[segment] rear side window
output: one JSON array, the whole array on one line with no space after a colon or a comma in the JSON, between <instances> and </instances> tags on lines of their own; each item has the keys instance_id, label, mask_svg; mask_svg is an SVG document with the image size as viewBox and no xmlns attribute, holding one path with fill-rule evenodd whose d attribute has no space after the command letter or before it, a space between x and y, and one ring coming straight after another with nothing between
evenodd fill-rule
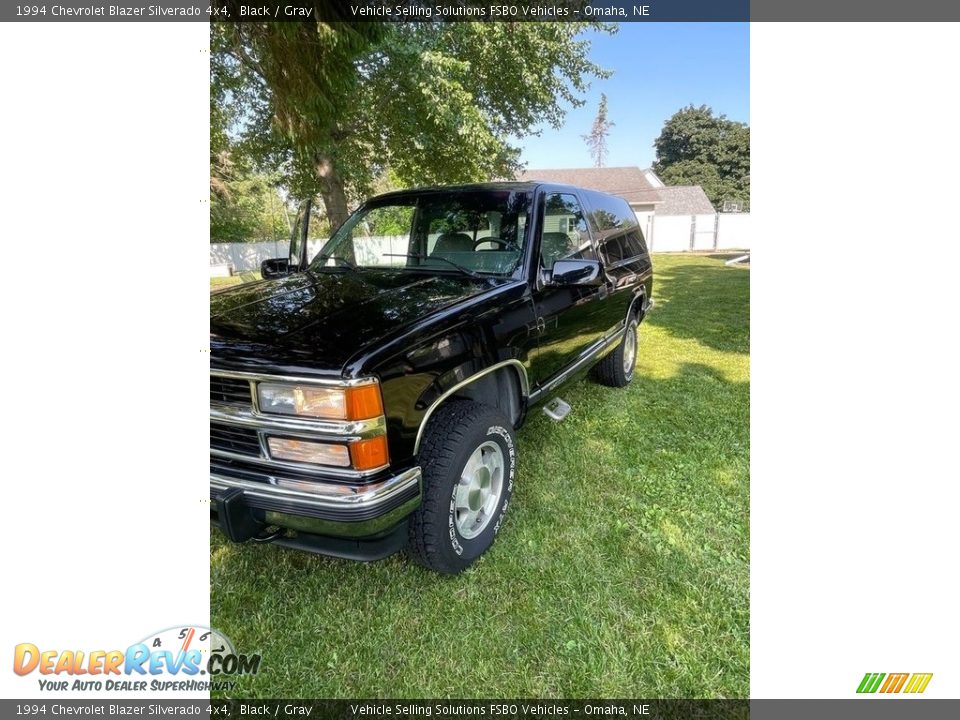
<instances>
[{"instance_id":1,"label":"rear side window","mask_svg":"<svg viewBox=\"0 0 960 720\"><path fill-rule=\"evenodd\" d=\"M587 215L596 238L600 255L606 264L615 265L647 254L645 241L632 209L624 199L597 193L591 193L588 198L592 209Z\"/></svg>"},{"instance_id":2,"label":"rear side window","mask_svg":"<svg viewBox=\"0 0 960 720\"><path fill-rule=\"evenodd\" d=\"M541 264L544 269L551 270L555 261L559 259L596 259L587 228L586 216L578 199L574 195L563 193L552 193L545 196L540 250Z\"/></svg>"}]
</instances>

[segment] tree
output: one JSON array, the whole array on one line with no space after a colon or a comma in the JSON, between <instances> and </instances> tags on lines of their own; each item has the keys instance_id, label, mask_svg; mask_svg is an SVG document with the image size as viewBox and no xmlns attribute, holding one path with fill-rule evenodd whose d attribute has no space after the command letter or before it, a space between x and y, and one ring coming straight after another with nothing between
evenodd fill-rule
<instances>
[{"instance_id":1,"label":"tree","mask_svg":"<svg viewBox=\"0 0 960 720\"><path fill-rule=\"evenodd\" d=\"M288 239L291 231L291 213L276 189L277 178L260 174L243 174L236 172L233 176L221 181L223 185L210 195L210 242L248 242L266 240Z\"/></svg>"},{"instance_id":2,"label":"tree","mask_svg":"<svg viewBox=\"0 0 960 720\"><path fill-rule=\"evenodd\" d=\"M585 141L589 149L595 167L599 168L603 167L608 154L607 141L610 129L616 124L608 120L607 109L607 98L605 94L601 93L598 111L589 133L581 136Z\"/></svg>"},{"instance_id":3,"label":"tree","mask_svg":"<svg viewBox=\"0 0 960 720\"><path fill-rule=\"evenodd\" d=\"M320 194L330 225L337 226L346 218L349 199L363 196L387 167L402 185L477 181L513 175L518 168L519 151L509 140L537 132L541 125L560 127L567 105L580 106L590 78L609 75L588 59L589 42L577 38L588 26L614 32L613 26L578 23L399 23L348 22L331 3L317 21L297 23L211 23L211 100L230 107L220 114L233 120L237 143L260 167L279 168L291 193L301 198Z\"/></svg>"},{"instance_id":4,"label":"tree","mask_svg":"<svg viewBox=\"0 0 960 720\"><path fill-rule=\"evenodd\" d=\"M680 110L667 120L661 133L655 141L656 157L654 169L664 182L670 185L701 185L714 206L720 211L725 200L735 200L749 207L750 175L749 128L746 124L729 120L723 115L716 116L708 106L695 107L691 105Z\"/></svg>"}]
</instances>

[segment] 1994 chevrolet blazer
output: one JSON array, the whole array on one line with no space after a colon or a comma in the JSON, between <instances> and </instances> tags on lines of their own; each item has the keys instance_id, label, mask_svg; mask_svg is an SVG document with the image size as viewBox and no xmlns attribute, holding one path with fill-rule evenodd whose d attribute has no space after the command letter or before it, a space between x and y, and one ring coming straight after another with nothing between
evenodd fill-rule
<instances>
[{"instance_id":1,"label":"1994 chevrolet blazer","mask_svg":"<svg viewBox=\"0 0 960 720\"><path fill-rule=\"evenodd\" d=\"M518 453L514 431L536 405L558 420L570 409L554 392L590 368L598 382L621 388L633 378L639 326L651 305L652 266L635 214L624 200L593 191L536 181L422 189L380 195L359 208L308 263L307 253L308 204L302 212L288 258L263 263L264 280L211 294L211 520L232 540L270 542L341 557L374 561L404 548L414 560L439 572L459 573L490 547L503 521L514 486Z\"/></svg>"}]
</instances>

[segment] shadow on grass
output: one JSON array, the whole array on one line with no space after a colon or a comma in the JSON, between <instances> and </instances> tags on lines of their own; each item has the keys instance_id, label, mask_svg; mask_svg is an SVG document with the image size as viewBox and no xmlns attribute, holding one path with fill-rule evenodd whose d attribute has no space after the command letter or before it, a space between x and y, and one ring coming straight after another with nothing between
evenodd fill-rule
<instances>
[{"instance_id":1,"label":"shadow on grass","mask_svg":"<svg viewBox=\"0 0 960 720\"><path fill-rule=\"evenodd\" d=\"M694 339L707 346L718 350L749 353L749 270L725 266L716 260L704 257L686 258L665 256L654 259L655 272L654 297L657 305L644 322L663 328L676 337Z\"/></svg>"}]
</instances>

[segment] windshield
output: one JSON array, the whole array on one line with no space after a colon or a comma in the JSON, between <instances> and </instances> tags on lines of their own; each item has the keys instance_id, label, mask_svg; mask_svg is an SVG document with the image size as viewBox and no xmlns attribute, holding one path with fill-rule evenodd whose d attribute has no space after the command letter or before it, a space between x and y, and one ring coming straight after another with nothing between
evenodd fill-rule
<instances>
[{"instance_id":1,"label":"windshield","mask_svg":"<svg viewBox=\"0 0 960 720\"><path fill-rule=\"evenodd\" d=\"M420 195L372 202L357 212L340 228L312 262L311 268L353 266L357 268L427 268L439 271L510 275L521 265L526 240L531 193L511 190L465 191L431 192Z\"/></svg>"}]
</instances>

